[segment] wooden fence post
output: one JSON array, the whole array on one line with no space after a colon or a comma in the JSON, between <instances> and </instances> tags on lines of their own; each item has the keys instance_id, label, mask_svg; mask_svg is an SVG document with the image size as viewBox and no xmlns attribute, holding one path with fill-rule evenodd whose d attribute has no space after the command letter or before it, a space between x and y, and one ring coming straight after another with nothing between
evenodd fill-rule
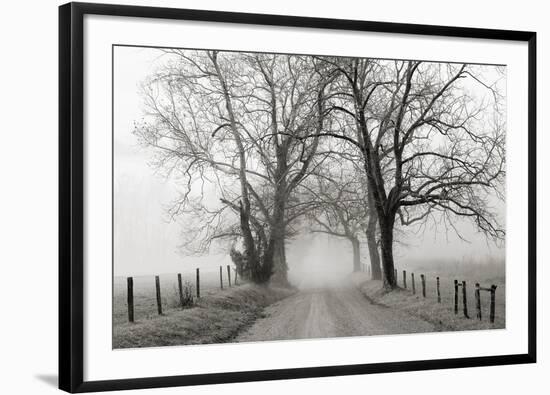
<instances>
[{"instance_id":1,"label":"wooden fence post","mask_svg":"<svg viewBox=\"0 0 550 395\"><path fill-rule=\"evenodd\" d=\"M437 299L438 303L441 303L440 285L440 280L439 276L437 277L436 278L436 283L437 295Z\"/></svg>"},{"instance_id":2,"label":"wooden fence post","mask_svg":"<svg viewBox=\"0 0 550 395\"><path fill-rule=\"evenodd\" d=\"M133 278L128 276L127 281L127 294L128 314L128 318L129 322L134 322L134 312L133 291Z\"/></svg>"},{"instance_id":3,"label":"wooden fence post","mask_svg":"<svg viewBox=\"0 0 550 395\"><path fill-rule=\"evenodd\" d=\"M480 295L480 287L479 283L476 283L475 286L475 295L476 313L476 317L480 320L482 320L481 306Z\"/></svg>"},{"instance_id":4,"label":"wooden fence post","mask_svg":"<svg viewBox=\"0 0 550 395\"><path fill-rule=\"evenodd\" d=\"M227 265L227 270L228 282L228 286L231 287L231 270L230 265Z\"/></svg>"},{"instance_id":5,"label":"wooden fence post","mask_svg":"<svg viewBox=\"0 0 550 395\"><path fill-rule=\"evenodd\" d=\"M397 286L398 277L398 273L397 269L394 269L394 276L395 278L396 284Z\"/></svg>"},{"instance_id":6,"label":"wooden fence post","mask_svg":"<svg viewBox=\"0 0 550 395\"><path fill-rule=\"evenodd\" d=\"M407 287L406 272L406 270L403 270L403 285L406 290Z\"/></svg>"},{"instance_id":7,"label":"wooden fence post","mask_svg":"<svg viewBox=\"0 0 550 395\"><path fill-rule=\"evenodd\" d=\"M199 268L196 268L196 292L197 298L200 298L200 275Z\"/></svg>"},{"instance_id":8,"label":"wooden fence post","mask_svg":"<svg viewBox=\"0 0 550 395\"><path fill-rule=\"evenodd\" d=\"M415 283L414 274L415 273L411 273L411 281L413 296L416 292Z\"/></svg>"},{"instance_id":9,"label":"wooden fence post","mask_svg":"<svg viewBox=\"0 0 550 395\"><path fill-rule=\"evenodd\" d=\"M234 272L235 274L234 279L234 285L238 285L237 281L238 277L237 267L236 269L235 267Z\"/></svg>"},{"instance_id":10,"label":"wooden fence post","mask_svg":"<svg viewBox=\"0 0 550 395\"><path fill-rule=\"evenodd\" d=\"M495 294L497 286L495 285L491 285L491 294L490 313L490 322L493 323L494 323L495 317Z\"/></svg>"},{"instance_id":11,"label":"wooden fence post","mask_svg":"<svg viewBox=\"0 0 550 395\"><path fill-rule=\"evenodd\" d=\"M223 279L222 266L219 266L219 272L220 284L220 288L223 289Z\"/></svg>"},{"instance_id":12,"label":"wooden fence post","mask_svg":"<svg viewBox=\"0 0 550 395\"><path fill-rule=\"evenodd\" d=\"M159 316L160 315L162 315L162 303L161 299L160 282L158 274L157 276L155 276L156 293L157 307Z\"/></svg>"},{"instance_id":13,"label":"wooden fence post","mask_svg":"<svg viewBox=\"0 0 550 395\"><path fill-rule=\"evenodd\" d=\"M178 273L177 278L178 276L178 285L179 293L180 307L183 308L184 306L183 291L182 278L181 273Z\"/></svg>"},{"instance_id":14,"label":"wooden fence post","mask_svg":"<svg viewBox=\"0 0 550 395\"><path fill-rule=\"evenodd\" d=\"M425 275L423 274L421 274L422 291L422 295L425 299L426 295L426 288Z\"/></svg>"},{"instance_id":15,"label":"wooden fence post","mask_svg":"<svg viewBox=\"0 0 550 395\"><path fill-rule=\"evenodd\" d=\"M454 283L454 291L455 289L454 298L454 313L457 314L458 314L458 282L455 278Z\"/></svg>"},{"instance_id":16,"label":"wooden fence post","mask_svg":"<svg viewBox=\"0 0 550 395\"><path fill-rule=\"evenodd\" d=\"M469 318L467 304L466 284L466 281L462 281L462 285L463 301L463 311L464 317Z\"/></svg>"}]
</instances>

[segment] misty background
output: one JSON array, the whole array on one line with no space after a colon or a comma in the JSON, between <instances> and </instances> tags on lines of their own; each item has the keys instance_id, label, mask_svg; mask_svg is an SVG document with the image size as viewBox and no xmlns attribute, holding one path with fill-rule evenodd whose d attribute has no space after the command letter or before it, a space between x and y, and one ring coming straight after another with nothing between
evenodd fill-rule
<instances>
[{"instance_id":1,"label":"misty background","mask_svg":"<svg viewBox=\"0 0 550 395\"><path fill-rule=\"evenodd\" d=\"M135 121L142 118L143 99L139 93L139 84L156 68L155 64L162 61L160 53L155 49L116 46L114 53L114 134L113 139L114 161L114 276L163 274L192 270L196 267L215 270L219 265L231 264L228 252L214 246L210 254L201 256L184 255L178 247L182 242L182 232L186 230L181 222L171 221L165 210L177 196L177 186L175 181L155 172L148 164L152 157L152 151L138 145L137 139L132 133ZM405 233L399 234L395 250L396 267L425 262L481 262L492 259L504 259L505 248L487 240L469 221L458 218L454 224L466 240L462 240L452 231L447 232L444 225L430 222L427 227L408 226ZM346 240L323 234L301 234L288 244L287 258L289 267L288 277L291 282L300 283L306 277L330 280L350 273L352 254L351 244ZM368 254L366 247L361 251L363 263L368 263ZM494 201L500 214L504 217L505 206Z\"/></svg>"}]
</instances>

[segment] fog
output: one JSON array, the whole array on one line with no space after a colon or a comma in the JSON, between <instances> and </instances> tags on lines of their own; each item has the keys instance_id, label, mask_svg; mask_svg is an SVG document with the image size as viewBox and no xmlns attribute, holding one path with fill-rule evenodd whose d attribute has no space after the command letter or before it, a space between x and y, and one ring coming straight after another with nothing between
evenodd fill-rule
<instances>
[{"instance_id":1,"label":"fog","mask_svg":"<svg viewBox=\"0 0 550 395\"><path fill-rule=\"evenodd\" d=\"M289 243L288 248L287 257L289 268L288 278L291 283L301 288L316 287L320 287L337 284L341 283L351 272L353 267L351 244L346 240L323 234L304 234Z\"/></svg>"},{"instance_id":2,"label":"fog","mask_svg":"<svg viewBox=\"0 0 550 395\"><path fill-rule=\"evenodd\" d=\"M139 84L151 70L151 63L158 54L148 49L117 47L115 52L114 75L114 204L114 276L160 274L192 270L196 267L211 269L231 263L227 252L216 248L204 256L191 256L182 254L178 247L182 241L182 225L168 220L165 209L176 196L175 182L155 173L148 164L151 158L151 152L139 147L132 133L134 121L141 118L141 97L137 94ZM445 226L432 223L426 228L408 227L405 234L399 234L395 252L396 267L405 266L409 263L444 261L452 262L480 261L480 257L504 258L504 248L487 241L472 224L463 220L458 220L454 224L466 240L462 240L452 232L447 232ZM287 259L289 267L289 278L292 283L301 287L316 286L339 282L352 271L352 246L347 240L321 234L311 234L303 233L288 242ZM368 252L365 245L361 251L363 263L368 263ZM501 203L498 207L504 217L505 207Z\"/></svg>"},{"instance_id":3,"label":"fog","mask_svg":"<svg viewBox=\"0 0 550 395\"><path fill-rule=\"evenodd\" d=\"M114 217L114 272L116 276L135 275L148 275L193 270L198 267L213 271L220 265L231 264L231 260L222 247L214 245L211 252L203 256L185 255L178 248L182 241L183 224L169 221L166 212L167 207L177 194L174 182L157 174L147 165L149 154L136 145L126 145L119 142L116 146ZM399 240L395 247L396 266L405 267L419 262L438 261L472 262L491 257L503 259L504 249L486 240L471 223L464 220L457 220L455 224L467 241L461 240L453 231L449 231L441 224L437 227L433 222L425 228L411 226L398 236ZM289 279L293 284L306 287L339 282L350 273L352 266L352 250L349 241L324 234L303 233L288 242L287 258L289 267ZM362 263L369 263L368 252L365 244L361 251Z\"/></svg>"}]
</instances>

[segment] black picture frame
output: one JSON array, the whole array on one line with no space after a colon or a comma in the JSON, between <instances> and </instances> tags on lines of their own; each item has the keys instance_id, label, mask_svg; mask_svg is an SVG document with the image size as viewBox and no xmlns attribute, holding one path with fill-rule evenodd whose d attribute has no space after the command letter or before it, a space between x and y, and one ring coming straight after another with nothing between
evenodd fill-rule
<instances>
[{"instance_id":1,"label":"black picture frame","mask_svg":"<svg viewBox=\"0 0 550 395\"><path fill-rule=\"evenodd\" d=\"M468 28L302 17L119 5L80 3L69 3L59 7L59 388L69 392L84 392L256 381L360 374L532 363L536 362L536 32ZM83 18L87 14L164 19L293 27L299 27L437 36L516 41L528 43L528 227L529 234L528 251L528 353L522 354L398 362L269 370L138 378L100 381L83 381L83 297L84 275L83 269L84 205L83 64Z\"/></svg>"}]
</instances>

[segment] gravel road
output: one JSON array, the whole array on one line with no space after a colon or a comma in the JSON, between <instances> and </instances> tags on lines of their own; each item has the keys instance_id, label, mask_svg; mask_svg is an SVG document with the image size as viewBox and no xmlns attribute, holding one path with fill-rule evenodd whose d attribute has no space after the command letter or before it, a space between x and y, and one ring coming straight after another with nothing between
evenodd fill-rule
<instances>
[{"instance_id":1,"label":"gravel road","mask_svg":"<svg viewBox=\"0 0 550 395\"><path fill-rule=\"evenodd\" d=\"M272 340L337 337L376 335L422 332L430 332L435 330L432 324L404 313L370 303L356 287L343 285L334 287L320 287L304 289L289 297L266 308L265 317L260 319L250 328L235 340L242 342Z\"/></svg>"}]
</instances>

